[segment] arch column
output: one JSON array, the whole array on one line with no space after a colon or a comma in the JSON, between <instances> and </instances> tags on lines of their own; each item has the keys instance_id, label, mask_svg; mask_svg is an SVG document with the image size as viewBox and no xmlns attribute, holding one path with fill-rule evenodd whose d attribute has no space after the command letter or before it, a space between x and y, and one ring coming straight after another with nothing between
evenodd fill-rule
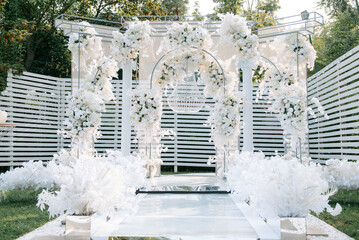
<instances>
[{"instance_id":1,"label":"arch column","mask_svg":"<svg viewBox=\"0 0 359 240\"><path fill-rule=\"evenodd\" d=\"M243 147L242 151L250 151L252 152L254 147L253 144L253 98L252 93L253 89L252 72L252 66L241 66L242 71L243 75Z\"/></svg>"},{"instance_id":2,"label":"arch column","mask_svg":"<svg viewBox=\"0 0 359 240\"><path fill-rule=\"evenodd\" d=\"M128 61L124 64L123 71L123 76L122 97L122 122L121 143L121 151L123 156L129 156L130 154L131 142L131 127L130 114L131 98L129 92L131 90L132 78L132 65L130 61Z\"/></svg>"}]
</instances>

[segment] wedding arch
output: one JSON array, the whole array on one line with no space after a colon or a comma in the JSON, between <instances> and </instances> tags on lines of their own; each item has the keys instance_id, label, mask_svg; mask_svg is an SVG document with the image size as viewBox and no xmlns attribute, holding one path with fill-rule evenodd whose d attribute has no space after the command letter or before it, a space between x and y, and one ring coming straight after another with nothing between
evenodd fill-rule
<instances>
[{"instance_id":1,"label":"wedding arch","mask_svg":"<svg viewBox=\"0 0 359 240\"><path fill-rule=\"evenodd\" d=\"M307 114L312 111L307 106L305 82L306 67L313 68L315 51L306 38L315 32L315 28L323 24L323 18L320 14L304 12L300 15L286 18L269 26L264 22L256 23L248 21L243 17L229 14L222 16L220 20L206 19L200 22L191 21L188 17L179 22L170 21L166 18L162 21L139 21L132 17L121 17L120 22L112 22L66 15L59 16L56 20L56 26L64 30L64 34L70 36L69 47L72 53L73 65L73 88L79 90L74 92L72 111L81 110L84 96L89 94L99 98L98 107L86 109L89 121L81 121L72 115L66 123L69 130L64 134L72 138L72 147L74 154L90 153L94 151L93 144L98 135L99 119L104 108L104 101L113 100L111 78L117 76L117 71L121 68L123 72L122 127L122 135L121 150L125 156L130 154L131 124L134 126L138 140L145 143L141 153L147 156L149 169L161 162L161 137L170 132L162 132L160 126L162 107L160 89L177 88L190 80L194 86L198 78L203 82L206 88L195 98L199 106L204 100L200 95L205 94L215 99L216 103L208 120L212 130L211 135L216 145L217 152L226 152L230 141L238 138L240 126L240 112L243 112L243 144L242 151L253 151L253 70L260 71L263 78L259 86L258 95L268 94L272 101L271 111L277 113L287 141L294 152L297 147L303 149L307 131ZM150 87L141 83L131 96L125 94L131 89L132 69L137 69L141 79L148 79ZM242 91L239 91L239 74L243 80ZM190 71L201 76L185 76ZM141 20L145 20L146 16L137 16ZM176 107L180 104L173 104L172 109ZM82 127L84 122L89 126ZM209 54L213 59L207 59ZM193 103L193 99L186 104Z\"/></svg>"}]
</instances>

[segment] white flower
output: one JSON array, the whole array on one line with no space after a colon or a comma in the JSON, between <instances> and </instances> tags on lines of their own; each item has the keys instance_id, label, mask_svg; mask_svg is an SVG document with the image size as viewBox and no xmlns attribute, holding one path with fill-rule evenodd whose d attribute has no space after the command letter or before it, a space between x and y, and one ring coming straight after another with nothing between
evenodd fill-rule
<instances>
[{"instance_id":1,"label":"white flower","mask_svg":"<svg viewBox=\"0 0 359 240\"><path fill-rule=\"evenodd\" d=\"M0 110L0 124L4 124L5 123L7 119L7 114L8 116L7 112Z\"/></svg>"},{"instance_id":2,"label":"white flower","mask_svg":"<svg viewBox=\"0 0 359 240\"><path fill-rule=\"evenodd\" d=\"M240 110L241 106L240 104L240 100L238 100L234 97L230 95L226 95L221 97L217 100L216 104L209 117L208 122L211 127L211 135L218 149L223 149L224 145L231 141L231 139L237 137L239 133L240 115Z\"/></svg>"},{"instance_id":3,"label":"white flower","mask_svg":"<svg viewBox=\"0 0 359 240\"><path fill-rule=\"evenodd\" d=\"M259 55L258 50L259 43L257 35L252 34L247 24L247 21L242 17L228 13L220 16L222 20L221 25L218 31L222 39L228 43L233 44L237 51L238 55L238 63L243 66L245 65L254 66L258 60Z\"/></svg>"},{"instance_id":4,"label":"white flower","mask_svg":"<svg viewBox=\"0 0 359 240\"><path fill-rule=\"evenodd\" d=\"M306 68L313 69L315 60L317 56L316 57L316 52L314 48L306 38L300 34L291 34L283 36L276 37L271 47L271 48L277 52L278 56L278 62L281 62L283 64L288 64L293 66L297 66L297 55L301 72L305 72Z\"/></svg>"},{"instance_id":5,"label":"white flower","mask_svg":"<svg viewBox=\"0 0 359 240\"><path fill-rule=\"evenodd\" d=\"M152 137L158 135L160 130L160 126L162 111L162 100L161 93L159 89L150 89L138 87L137 89L132 92L132 104L130 114L131 119L137 133L143 133L145 138L150 141Z\"/></svg>"},{"instance_id":6,"label":"white flower","mask_svg":"<svg viewBox=\"0 0 359 240\"><path fill-rule=\"evenodd\" d=\"M115 55L118 62L122 65L127 61L133 59L137 58L141 50L145 50L149 45L151 43L151 39L150 35L152 31L150 24L149 26L149 21L136 21L130 23L125 33L121 33L118 31L112 31L113 38L112 43L110 47Z\"/></svg>"},{"instance_id":7,"label":"white flower","mask_svg":"<svg viewBox=\"0 0 359 240\"><path fill-rule=\"evenodd\" d=\"M178 48L190 48L188 47L203 48L208 47L212 44L210 40L211 38L207 30L199 26L191 26L186 22L181 24L177 23L173 23L168 29L167 34L166 32L167 37L168 45L172 47L173 49Z\"/></svg>"}]
</instances>

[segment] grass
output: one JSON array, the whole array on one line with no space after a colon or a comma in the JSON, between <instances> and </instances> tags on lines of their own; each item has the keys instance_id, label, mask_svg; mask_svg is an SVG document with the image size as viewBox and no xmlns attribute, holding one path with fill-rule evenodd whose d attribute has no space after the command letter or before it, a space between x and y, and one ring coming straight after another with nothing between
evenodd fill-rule
<instances>
[{"instance_id":1,"label":"grass","mask_svg":"<svg viewBox=\"0 0 359 240\"><path fill-rule=\"evenodd\" d=\"M15 190L10 192L6 199L0 202L0 240L8 240L15 239L26 233L30 232L44 224L49 221L49 216L47 212L43 212L38 208L36 206L37 200L37 196L40 191L28 190Z\"/></svg>"},{"instance_id":2,"label":"grass","mask_svg":"<svg viewBox=\"0 0 359 240\"><path fill-rule=\"evenodd\" d=\"M320 213L319 218L341 231L354 239L359 240L359 190L352 190L348 191L344 190L339 190L336 194L330 197L330 203L333 208L337 202L342 206L343 210L341 214L337 216L332 216L328 213Z\"/></svg>"}]
</instances>

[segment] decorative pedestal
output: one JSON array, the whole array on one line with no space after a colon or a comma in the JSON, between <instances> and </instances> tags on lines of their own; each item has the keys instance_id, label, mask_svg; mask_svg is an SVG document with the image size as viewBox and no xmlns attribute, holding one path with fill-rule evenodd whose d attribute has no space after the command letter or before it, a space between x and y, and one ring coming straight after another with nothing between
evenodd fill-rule
<instances>
[{"instance_id":1,"label":"decorative pedestal","mask_svg":"<svg viewBox=\"0 0 359 240\"><path fill-rule=\"evenodd\" d=\"M73 216L67 216L66 219L66 239L77 240L88 240L90 239L91 229L91 216L77 216L71 215Z\"/></svg>"},{"instance_id":2,"label":"decorative pedestal","mask_svg":"<svg viewBox=\"0 0 359 240\"><path fill-rule=\"evenodd\" d=\"M287 239L288 240L306 240L307 231L306 226L306 218L304 217L300 217L296 218L292 217L289 217L285 218L281 218L280 223L281 235L281 239L283 240Z\"/></svg>"}]
</instances>

